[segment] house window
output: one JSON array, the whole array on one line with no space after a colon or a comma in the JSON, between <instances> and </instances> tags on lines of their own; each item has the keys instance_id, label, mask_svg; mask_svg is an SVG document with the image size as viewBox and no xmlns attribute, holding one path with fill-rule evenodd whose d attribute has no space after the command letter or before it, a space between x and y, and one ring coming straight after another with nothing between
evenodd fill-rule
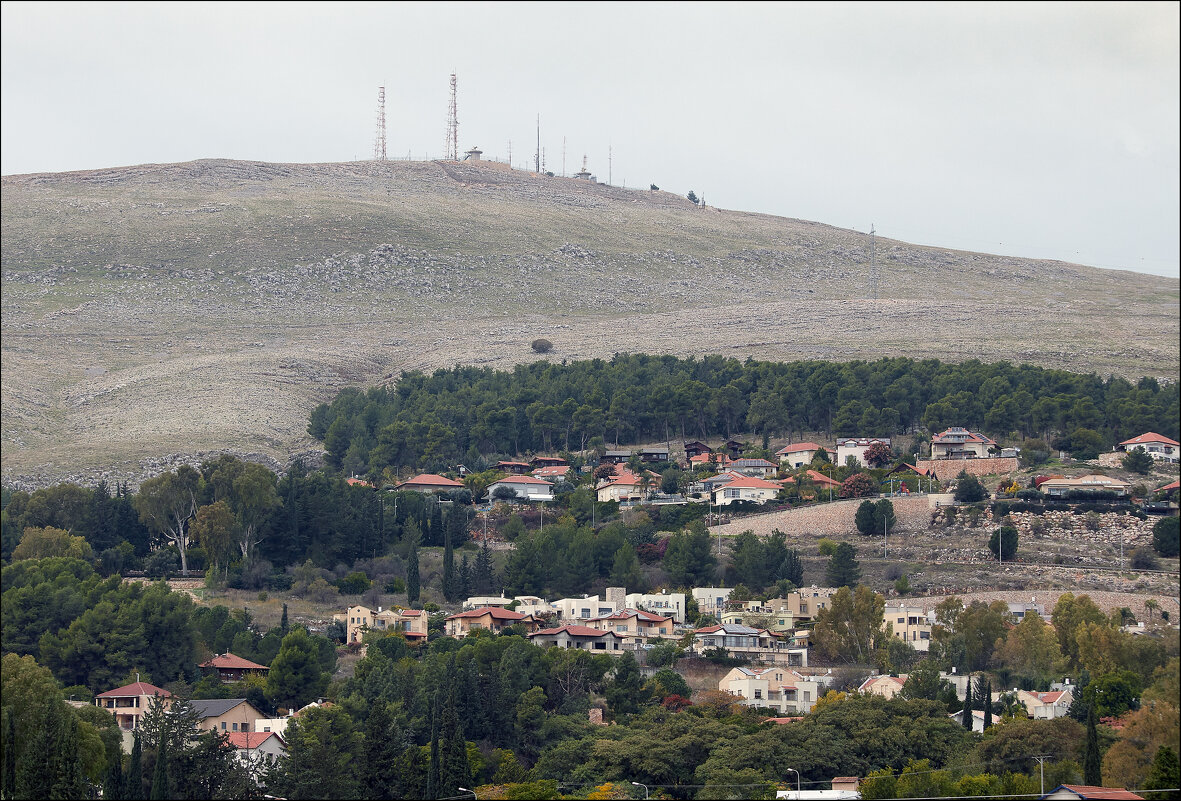
<instances>
[{"instance_id":1,"label":"house window","mask_svg":"<svg viewBox=\"0 0 1181 801\"><path fill-rule=\"evenodd\" d=\"M900 624L904 624L905 622L905 618L899 617L901 618L897 618L897 623Z\"/></svg>"},{"instance_id":2,"label":"house window","mask_svg":"<svg viewBox=\"0 0 1181 801\"><path fill-rule=\"evenodd\" d=\"M226 724L224 721L220 723L220 727L222 731L226 730Z\"/></svg>"},{"instance_id":3,"label":"house window","mask_svg":"<svg viewBox=\"0 0 1181 801\"><path fill-rule=\"evenodd\" d=\"M263 729L264 732L271 732L271 727L269 726L264 726Z\"/></svg>"},{"instance_id":4,"label":"house window","mask_svg":"<svg viewBox=\"0 0 1181 801\"><path fill-rule=\"evenodd\" d=\"M926 631L919 631L919 640L930 640L931 636L931 633Z\"/></svg>"},{"instance_id":5,"label":"house window","mask_svg":"<svg viewBox=\"0 0 1181 801\"><path fill-rule=\"evenodd\" d=\"M238 723L234 722L236 723L232 723L232 731L237 732L238 730Z\"/></svg>"},{"instance_id":6,"label":"house window","mask_svg":"<svg viewBox=\"0 0 1181 801\"><path fill-rule=\"evenodd\" d=\"M805 614L808 613L808 604L805 602L801 602L800 607L801 614Z\"/></svg>"},{"instance_id":7,"label":"house window","mask_svg":"<svg viewBox=\"0 0 1181 801\"><path fill-rule=\"evenodd\" d=\"M754 690L754 698L757 699L761 699L762 697L762 691L758 689Z\"/></svg>"}]
</instances>

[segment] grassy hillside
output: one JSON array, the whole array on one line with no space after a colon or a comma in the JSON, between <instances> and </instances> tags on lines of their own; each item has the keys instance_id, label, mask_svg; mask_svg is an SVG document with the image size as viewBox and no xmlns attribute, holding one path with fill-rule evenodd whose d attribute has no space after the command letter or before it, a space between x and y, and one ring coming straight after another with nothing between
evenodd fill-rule
<instances>
[{"instance_id":1,"label":"grassy hillside","mask_svg":"<svg viewBox=\"0 0 1181 801\"><path fill-rule=\"evenodd\" d=\"M917 246L878 238L879 298L869 298L867 235L811 222L697 207L671 193L628 190L477 165L409 162L283 165L213 160L60 174L4 177L2 189L3 478L39 482L109 467L122 476L157 467L161 457L227 448L282 460L313 445L304 434L308 410L346 384L378 382L406 368L482 363L502 367L534 358L527 343L542 336L556 344L551 359L585 358L626 351L753 356L766 359L911 357L1006 359L1079 370L1175 378L1179 367L1177 279Z\"/></svg>"}]
</instances>

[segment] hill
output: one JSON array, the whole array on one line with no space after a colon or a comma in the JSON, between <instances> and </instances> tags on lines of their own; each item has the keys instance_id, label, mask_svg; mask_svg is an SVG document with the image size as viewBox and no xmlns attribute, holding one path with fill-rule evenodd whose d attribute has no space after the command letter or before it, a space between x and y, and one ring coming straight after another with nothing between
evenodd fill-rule
<instances>
[{"instance_id":1,"label":"hill","mask_svg":"<svg viewBox=\"0 0 1181 801\"><path fill-rule=\"evenodd\" d=\"M813 222L694 206L671 193L624 189L470 163L365 162L299 165L208 161L2 178L3 479L35 485L67 477L133 476L167 463L167 456L229 449L285 462L294 453L318 450L305 433L308 412L345 385L377 383L403 370L475 363L503 367L535 358L528 343L542 336L555 344L550 360L605 357L620 351L843 360L887 356L1026 361L1049 367L1176 379L1179 364L1177 279L877 240L879 297L870 297L867 235Z\"/></svg>"}]
</instances>

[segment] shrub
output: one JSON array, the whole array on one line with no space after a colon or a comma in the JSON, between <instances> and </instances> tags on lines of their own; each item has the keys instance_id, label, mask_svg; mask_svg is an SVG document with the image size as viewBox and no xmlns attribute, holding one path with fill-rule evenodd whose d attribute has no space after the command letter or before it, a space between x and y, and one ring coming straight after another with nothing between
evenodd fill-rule
<instances>
[{"instance_id":1,"label":"shrub","mask_svg":"<svg viewBox=\"0 0 1181 801\"><path fill-rule=\"evenodd\" d=\"M355 571L350 573L345 577L337 580L335 583L340 592L349 595L356 595L361 594L370 588L371 582L363 572Z\"/></svg>"},{"instance_id":2,"label":"shrub","mask_svg":"<svg viewBox=\"0 0 1181 801\"><path fill-rule=\"evenodd\" d=\"M144 560L144 570L147 576L154 578L169 578L179 571L179 558L176 552L170 548L164 548L154 552Z\"/></svg>"},{"instance_id":3,"label":"shrub","mask_svg":"<svg viewBox=\"0 0 1181 801\"><path fill-rule=\"evenodd\" d=\"M839 492L840 498L849 498L868 497L877 495L879 489L878 484L868 473L856 473L843 480Z\"/></svg>"},{"instance_id":4,"label":"shrub","mask_svg":"<svg viewBox=\"0 0 1181 801\"><path fill-rule=\"evenodd\" d=\"M385 591L388 593L397 594L406 593L406 585L404 580L400 577L394 577L385 584Z\"/></svg>"},{"instance_id":5,"label":"shrub","mask_svg":"<svg viewBox=\"0 0 1181 801\"><path fill-rule=\"evenodd\" d=\"M975 476L969 474L965 471L961 471L957 478L957 486L954 495L955 501L963 503L971 503L983 500L987 497L987 492L983 485Z\"/></svg>"},{"instance_id":6,"label":"shrub","mask_svg":"<svg viewBox=\"0 0 1181 801\"><path fill-rule=\"evenodd\" d=\"M1021 489L1016 494L1017 500L1034 501L1039 501L1044 500L1044 495L1039 489Z\"/></svg>"},{"instance_id":7,"label":"shrub","mask_svg":"<svg viewBox=\"0 0 1181 801\"><path fill-rule=\"evenodd\" d=\"M991 534L988 546L994 557L998 557L1003 561L1011 560L1015 555L1018 545L1018 530L1012 526L1003 526Z\"/></svg>"},{"instance_id":8,"label":"shrub","mask_svg":"<svg viewBox=\"0 0 1181 801\"><path fill-rule=\"evenodd\" d=\"M546 339L540 338L532 341L531 343L531 347L535 352L540 354L550 352L553 348L553 343Z\"/></svg>"},{"instance_id":9,"label":"shrub","mask_svg":"<svg viewBox=\"0 0 1181 801\"><path fill-rule=\"evenodd\" d=\"M1121 461L1122 467L1129 471L1143 475L1147 475L1152 469L1153 465L1153 460L1143 447L1136 447L1125 455Z\"/></svg>"},{"instance_id":10,"label":"shrub","mask_svg":"<svg viewBox=\"0 0 1181 801\"><path fill-rule=\"evenodd\" d=\"M836 541L829 538L821 538L818 542L818 549L820 554L824 556L832 556L835 551L838 544Z\"/></svg>"},{"instance_id":11,"label":"shrub","mask_svg":"<svg viewBox=\"0 0 1181 801\"><path fill-rule=\"evenodd\" d=\"M653 191L659 191L659 187L656 184L652 183L650 185L650 190Z\"/></svg>"},{"instance_id":12,"label":"shrub","mask_svg":"<svg viewBox=\"0 0 1181 801\"><path fill-rule=\"evenodd\" d=\"M1181 547L1181 518L1174 516L1160 519L1153 527L1153 548L1160 556L1168 558L1177 557Z\"/></svg>"},{"instance_id":13,"label":"shrub","mask_svg":"<svg viewBox=\"0 0 1181 801\"><path fill-rule=\"evenodd\" d=\"M1131 558L1131 566L1136 569L1147 570L1155 570L1160 568L1160 564L1157 558L1151 549L1147 548L1138 548L1132 551Z\"/></svg>"}]
</instances>

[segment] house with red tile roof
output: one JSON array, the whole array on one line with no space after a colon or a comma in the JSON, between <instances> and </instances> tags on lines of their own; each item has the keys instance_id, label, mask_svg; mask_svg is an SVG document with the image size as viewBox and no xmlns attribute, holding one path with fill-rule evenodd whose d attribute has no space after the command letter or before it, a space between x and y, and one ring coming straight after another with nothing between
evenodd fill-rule
<instances>
[{"instance_id":1,"label":"house with red tile roof","mask_svg":"<svg viewBox=\"0 0 1181 801\"><path fill-rule=\"evenodd\" d=\"M265 677L270 668L256 663L228 652L224 654L219 654L197 666L207 673L216 675L223 682L234 682L241 681L249 675L256 675Z\"/></svg>"},{"instance_id":2,"label":"house with red tile roof","mask_svg":"<svg viewBox=\"0 0 1181 801\"><path fill-rule=\"evenodd\" d=\"M689 457L689 463L691 468L695 468L701 466L711 466L715 469L721 470L725 470L732 464L733 460L725 453L711 453L707 452Z\"/></svg>"},{"instance_id":3,"label":"house with red tile roof","mask_svg":"<svg viewBox=\"0 0 1181 801\"><path fill-rule=\"evenodd\" d=\"M495 465L494 469L504 472L510 475L523 475L529 472L530 464L525 462L501 460Z\"/></svg>"},{"instance_id":4,"label":"house with red tile roof","mask_svg":"<svg viewBox=\"0 0 1181 801\"><path fill-rule=\"evenodd\" d=\"M336 613L333 619L346 627L346 643L360 643L365 633L372 630L399 634L411 641L424 641L428 634L428 617L423 610L405 609L398 607L383 609L379 606L376 611L360 604L348 608L345 613Z\"/></svg>"},{"instance_id":5,"label":"house with red tile roof","mask_svg":"<svg viewBox=\"0 0 1181 801\"><path fill-rule=\"evenodd\" d=\"M674 619L670 616L664 616L641 610L626 608L614 614L592 618L586 622L588 627L602 631L612 631L619 635L627 643L638 642L646 638L670 638L674 636Z\"/></svg>"},{"instance_id":6,"label":"house with red tile roof","mask_svg":"<svg viewBox=\"0 0 1181 801\"><path fill-rule=\"evenodd\" d=\"M813 484L818 489L827 489L831 487L835 489L840 487L840 482L833 479L816 470L808 469L804 474ZM793 484L797 482L797 477L789 476L781 481L785 484Z\"/></svg>"},{"instance_id":7,"label":"house with red tile roof","mask_svg":"<svg viewBox=\"0 0 1181 801\"><path fill-rule=\"evenodd\" d=\"M1113 447L1115 451L1124 452L1131 451L1138 447L1143 448L1152 458L1170 463L1178 463L1180 444L1175 440L1153 432L1146 433L1122 442Z\"/></svg>"},{"instance_id":8,"label":"house with red tile roof","mask_svg":"<svg viewBox=\"0 0 1181 801\"><path fill-rule=\"evenodd\" d=\"M888 699L892 698L900 692L908 677L906 673L897 676L883 675L869 677L859 686L857 691L861 693L879 695Z\"/></svg>"},{"instance_id":9,"label":"house with red tile roof","mask_svg":"<svg viewBox=\"0 0 1181 801\"><path fill-rule=\"evenodd\" d=\"M227 739L230 745L236 749L235 757L254 768L262 768L267 762L276 762L287 754L286 744L281 735L275 732L238 731L227 733Z\"/></svg>"},{"instance_id":10,"label":"house with red tile roof","mask_svg":"<svg viewBox=\"0 0 1181 801\"><path fill-rule=\"evenodd\" d=\"M647 480L646 484L640 477L621 467L617 467L615 473L610 477L600 482L596 489L596 494L598 502L643 500L646 485L647 492L660 487L660 477L650 471L645 473Z\"/></svg>"},{"instance_id":11,"label":"house with red tile roof","mask_svg":"<svg viewBox=\"0 0 1181 801\"><path fill-rule=\"evenodd\" d=\"M153 697L159 697L166 708L173 703L173 695L168 691L148 683L137 680L133 683L101 693L95 697L95 706L105 709L113 715L120 728L125 731L131 731L137 728Z\"/></svg>"},{"instance_id":12,"label":"house with red tile roof","mask_svg":"<svg viewBox=\"0 0 1181 801\"><path fill-rule=\"evenodd\" d=\"M526 635L533 644L544 647L574 648L617 655L623 652L624 637L613 631L599 629L586 626L569 624L551 628L541 629Z\"/></svg>"},{"instance_id":13,"label":"house with red tile roof","mask_svg":"<svg viewBox=\"0 0 1181 801\"><path fill-rule=\"evenodd\" d=\"M445 633L450 636L460 638L465 637L474 629L484 629L496 634L511 626L518 625L522 626L528 631L538 630L541 622L533 615L525 615L509 610L497 607L484 607L451 615L445 618Z\"/></svg>"},{"instance_id":14,"label":"house with red tile roof","mask_svg":"<svg viewBox=\"0 0 1181 801\"><path fill-rule=\"evenodd\" d=\"M997 443L984 435L970 431L961 427L951 427L934 435L931 441L931 459L989 458L991 449L997 448Z\"/></svg>"},{"instance_id":15,"label":"house with red tile roof","mask_svg":"<svg viewBox=\"0 0 1181 801\"><path fill-rule=\"evenodd\" d=\"M810 463L821 446L813 442L804 442L788 445L776 452L779 462L793 468L797 468Z\"/></svg>"},{"instance_id":16,"label":"house with red tile roof","mask_svg":"<svg viewBox=\"0 0 1181 801\"><path fill-rule=\"evenodd\" d=\"M568 464L537 466L532 472L533 477L544 480L553 481L564 479L569 475L571 468Z\"/></svg>"},{"instance_id":17,"label":"house with red tile roof","mask_svg":"<svg viewBox=\"0 0 1181 801\"><path fill-rule=\"evenodd\" d=\"M553 500L554 496L552 492L553 484L547 481L527 475L512 475L499 480L489 485L487 489L489 499L496 500L496 491L502 487L510 488L515 494L514 501L544 501Z\"/></svg>"},{"instance_id":18,"label":"house with red tile roof","mask_svg":"<svg viewBox=\"0 0 1181 801\"><path fill-rule=\"evenodd\" d=\"M425 493L445 492L464 488L464 484L435 474L429 474L423 473L394 486L394 490L412 490Z\"/></svg>"},{"instance_id":19,"label":"house with red tile roof","mask_svg":"<svg viewBox=\"0 0 1181 801\"><path fill-rule=\"evenodd\" d=\"M564 466L568 466L568 462L564 459L560 457L546 456L536 456L531 460L530 465L533 470L544 467Z\"/></svg>"}]
</instances>

